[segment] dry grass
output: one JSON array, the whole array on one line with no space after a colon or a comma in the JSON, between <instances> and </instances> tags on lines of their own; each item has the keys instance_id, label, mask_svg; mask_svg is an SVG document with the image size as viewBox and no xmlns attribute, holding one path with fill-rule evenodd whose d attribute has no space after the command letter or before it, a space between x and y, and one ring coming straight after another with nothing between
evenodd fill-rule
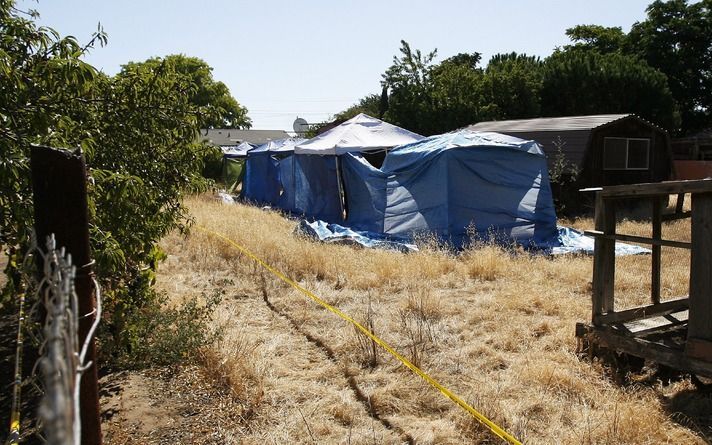
<instances>
[{"instance_id":1,"label":"dry grass","mask_svg":"<svg viewBox=\"0 0 712 445\"><path fill-rule=\"evenodd\" d=\"M711 397L693 391L690 381L618 385L612 382L602 364L581 360L575 353L574 324L590 318L591 257L550 258L517 254L487 245L458 255L431 245L417 253L405 254L315 243L293 235L295 223L276 213L241 205L226 206L204 196L187 202L199 224L229 236L332 304L353 315L397 349L419 363L424 370L526 443L704 443L703 434L710 438ZM370 345L341 320L278 281L226 243L196 230L186 239L174 234L162 242L170 257L159 273L159 285L178 297L200 293L217 280L231 279L218 322L228 323L227 338L211 352L209 366L234 388L250 415L248 427L234 433L234 443L401 443L409 439L419 443L497 443L490 433L460 409L381 350L374 354ZM620 258L616 287L625 305L643 303L648 297L649 256ZM663 251L665 296L679 296L687 293L687 253ZM683 239L689 229L684 221L666 227L664 237ZM628 233L641 233L647 224L625 221L621 227ZM570 221L578 228L591 228L591 220Z\"/></svg>"}]
</instances>

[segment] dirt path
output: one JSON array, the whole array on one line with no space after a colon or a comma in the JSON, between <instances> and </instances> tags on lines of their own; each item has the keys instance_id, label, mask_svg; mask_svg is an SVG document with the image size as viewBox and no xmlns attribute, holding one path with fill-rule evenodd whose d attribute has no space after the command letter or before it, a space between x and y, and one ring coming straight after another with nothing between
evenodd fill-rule
<instances>
[{"instance_id":1,"label":"dirt path","mask_svg":"<svg viewBox=\"0 0 712 445\"><path fill-rule=\"evenodd\" d=\"M196 366L185 366L172 369L167 368L140 372L126 372L105 376L101 381L102 427L106 445L140 444L228 444L242 426L232 413L239 412L240 408L228 390L211 381L201 368Z\"/></svg>"}]
</instances>

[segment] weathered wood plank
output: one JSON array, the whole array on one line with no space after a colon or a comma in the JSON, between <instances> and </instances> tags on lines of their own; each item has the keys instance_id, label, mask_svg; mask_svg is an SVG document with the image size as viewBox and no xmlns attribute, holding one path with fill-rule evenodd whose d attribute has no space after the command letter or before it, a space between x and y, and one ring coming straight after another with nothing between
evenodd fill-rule
<instances>
[{"instance_id":1,"label":"weathered wood plank","mask_svg":"<svg viewBox=\"0 0 712 445\"><path fill-rule=\"evenodd\" d=\"M675 213L671 213L665 214L662 215L662 221L670 221L688 218L692 217L691 216L691 211L682 211L678 212L676 211Z\"/></svg>"},{"instance_id":2,"label":"weathered wood plank","mask_svg":"<svg viewBox=\"0 0 712 445\"><path fill-rule=\"evenodd\" d=\"M671 247L690 249L693 243L688 242L668 240L656 240L652 238L622 234L616 234L610 235L598 230L585 230L584 234L592 237L599 238L632 242L643 244L664 246Z\"/></svg>"},{"instance_id":3,"label":"weathered wood plank","mask_svg":"<svg viewBox=\"0 0 712 445\"><path fill-rule=\"evenodd\" d=\"M690 193L708 193L712 192L712 180L708 179L700 180L668 181L664 182L635 184L603 187L599 192L603 198L647 197L669 194ZM586 188L581 191L589 191Z\"/></svg>"},{"instance_id":4,"label":"weathered wood plank","mask_svg":"<svg viewBox=\"0 0 712 445\"><path fill-rule=\"evenodd\" d=\"M677 196L675 213L683 213L685 194L680 192Z\"/></svg>"},{"instance_id":5,"label":"weathered wood plank","mask_svg":"<svg viewBox=\"0 0 712 445\"><path fill-rule=\"evenodd\" d=\"M712 363L688 356L680 349L675 349L665 345L629 335L621 335L605 327L585 326L584 329L577 328L577 333L583 333L593 344L654 361L654 362L680 370L690 372L707 377L712 377Z\"/></svg>"},{"instance_id":6,"label":"weathered wood plank","mask_svg":"<svg viewBox=\"0 0 712 445\"><path fill-rule=\"evenodd\" d=\"M597 236L595 240L594 251L592 294L592 319L596 324L596 315L614 311L614 286L615 264L615 240ZM616 226L615 215L615 202L603 200L598 192L596 196L595 219L596 230L608 235L614 235Z\"/></svg>"},{"instance_id":7,"label":"weathered wood plank","mask_svg":"<svg viewBox=\"0 0 712 445\"><path fill-rule=\"evenodd\" d=\"M625 330L639 337L644 337L651 335L666 334L673 331L679 331L682 325L687 326L689 311L683 309L682 311L656 316L649 318L632 320L627 322L610 325L616 330Z\"/></svg>"},{"instance_id":8,"label":"weathered wood plank","mask_svg":"<svg viewBox=\"0 0 712 445\"><path fill-rule=\"evenodd\" d=\"M654 305L660 303L660 279L661 257L661 245L657 244L653 244L652 248L651 269L651 301ZM652 199L652 236L653 242L661 241L662 231L662 222L661 218L662 214L662 201L659 196Z\"/></svg>"},{"instance_id":9,"label":"weathered wood plank","mask_svg":"<svg viewBox=\"0 0 712 445\"><path fill-rule=\"evenodd\" d=\"M702 360L709 362L712 362L712 341L694 338L688 338L687 340L685 352L686 352L687 356Z\"/></svg>"},{"instance_id":10,"label":"weathered wood plank","mask_svg":"<svg viewBox=\"0 0 712 445\"><path fill-rule=\"evenodd\" d=\"M689 298L682 298L680 299L672 300L661 303L633 308L617 312L612 312L596 315L594 315L594 324L599 325L630 321L636 319L642 319L674 313L688 308L689 302Z\"/></svg>"},{"instance_id":11,"label":"weathered wood plank","mask_svg":"<svg viewBox=\"0 0 712 445\"><path fill-rule=\"evenodd\" d=\"M712 340L712 193L692 194L692 206L691 239L693 247L691 252L690 279L690 310L688 334L688 339Z\"/></svg>"}]
</instances>

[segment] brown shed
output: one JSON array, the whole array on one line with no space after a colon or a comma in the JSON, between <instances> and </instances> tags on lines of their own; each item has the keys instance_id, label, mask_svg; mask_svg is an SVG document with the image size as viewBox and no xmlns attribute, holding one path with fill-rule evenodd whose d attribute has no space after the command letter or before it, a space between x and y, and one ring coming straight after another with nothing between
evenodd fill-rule
<instances>
[{"instance_id":1,"label":"brown shed","mask_svg":"<svg viewBox=\"0 0 712 445\"><path fill-rule=\"evenodd\" d=\"M610 114L606 115L596 115L481 122L467 128L472 130L497 132L529 140L536 140L543 148L549 161L550 171L556 159L559 145L566 161L577 166L579 172L577 180L568 187L578 188L654 182L671 179L673 175L673 165L669 137L665 130L633 114Z\"/></svg>"}]
</instances>

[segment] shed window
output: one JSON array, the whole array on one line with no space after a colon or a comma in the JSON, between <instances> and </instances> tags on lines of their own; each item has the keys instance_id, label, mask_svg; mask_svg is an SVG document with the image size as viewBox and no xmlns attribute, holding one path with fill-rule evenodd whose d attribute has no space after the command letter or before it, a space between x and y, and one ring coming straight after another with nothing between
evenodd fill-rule
<instances>
[{"instance_id":1,"label":"shed window","mask_svg":"<svg viewBox=\"0 0 712 445\"><path fill-rule=\"evenodd\" d=\"M649 152L650 140L646 138L628 138L606 137L604 140L604 170L647 170L649 167Z\"/></svg>"}]
</instances>

